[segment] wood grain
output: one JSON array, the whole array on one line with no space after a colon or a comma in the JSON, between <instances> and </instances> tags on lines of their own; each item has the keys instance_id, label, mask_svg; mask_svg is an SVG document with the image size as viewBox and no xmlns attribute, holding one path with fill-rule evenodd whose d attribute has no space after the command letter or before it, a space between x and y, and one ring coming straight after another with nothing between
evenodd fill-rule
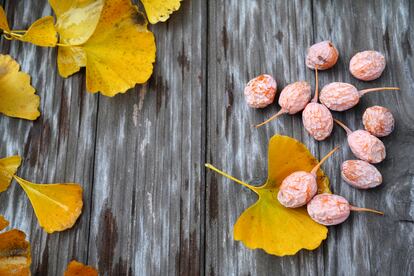
<instances>
[{"instance_id":1,"label":"wood grain","mask_svg":"<svg viewBox=\"0 0 414 276\"><path fill-rule=\"evenodd\" d=\"M212 173L207 173L206 214L206 273L213 275L265 275L270 274L303 275L404 275L413 270L413 260L409 253L414 249L413 238L413 176L411 162L414 150L412 119L414 115L412 108L413 100L413 65L412 48L413 4L407 1L394 1L391 6L385 1L312 1L254 1L242 3L238 1L211 1L209 7L209 27L208 77L208 131L207 160L235 176L254 184L263 183L266 176L267 142L273 134L278 133L291 136L304 142L316 156L321 157L336 145L342 145L341 153L335 155L324 164L324 169L331 178L332 191L347 197L353 204L385 210L386 215L381 217L364 214L353 214L347 222L337 227L331 227L329 237L317 251L302 251L295 256L281 258L270 256L259 250L251 251L233 239L232 228L239 215L256 200L256 196L246 189ZM320 74L320 86L335 81L349 82L361 88L397 85L402 89L397 93L378 93L363 97L360 105L346 113L334 113L335 117L344 121L353 129L362 128L361 117L366 107L377 104L389 107L397 119L397 130L384 140L387 147L387 160L378 166L384 177L384 183L381 188L370 191L357 191L346 184L340 179L339 166L342 161L353 157L346 145L344 132L337 127L329 140L320 143L313 141L303 129L300 115L282 117L257 131L250 126L267 118L278 109L275 105L262 110L249 109L243 99L244 84L250 79L261 73L271 73L278 82L279 91L288 83L300 80L314 81L313 73L304 66L304 55L308 46L321 40L332 40L340 52L340 61L333 69ZM352 78L348 71L349 60L355 52L367 49L375 49L383 52L389 62L381 79L365 84Z\"/></svg>"},{"instance_id":2,"label":"wood grain","mask_svg":"<svg viewBox=\"0 0 414 276\"><path fill-rule=\"evenodd\" d=\"M0 212L16 227L26 232L32 244L32 275L61 275L70 259L75 259L98 268L100 275L396 275L414 274L414 173L412 164L414 153L414 84L414 29L414 5L410 0L313 1L307 0L277 1L195 0L182 2L182 7L165 23L150 26L157 39L157 59L153 76L147 84L139 86L125 94L111 98L85 93L84 70L67 79L60 78L56 69L56 49L41 48L15 41L0 40L1 53L9 54L21 64L22 70L29 73L41 99L42 116L34 122L0 116L0 157L15 154L23 156L24 162L17 174L34 182L80 182L84 189L84 212L73 229L48 236L39 226L31 206L20 187L15 184L6 192L0 194ZM302 251L294 256L280 258L268 255L260 250L250 250L233 240L232 228L239 215L257 199L253 193L205 169L203 164L207 161L243 180L258 185L265 181L267 173L267 142L276 133L292 136L304 142L317 157L321 157L336 145L342 145L342 149L322 166L331 179L331 190L348 198L353 204L382 210L387 214L383 217L366 214L353 214L344 225L330 228L329 238L316 251ZM371 191L358 191L342 182L338 169L342 161L353 157L346 145L344 132L337 127L327 141L319 143L310 138L302 126L300 114L293 116L286 115L258 130L250 127L279 110L277 103L262 110L249 109L243 99L243 87L248 80L261 73L269 73L277 79L279 91L290 82L307 79L314 87L314 74L304 66L306 49L311 43L331 39L340 51L340 60L334 68L320 73L320 87L332 81L350 82L359 88L399 85L402 91L377 93L364 96L359 105L348 112L333 114L354 129L361 128L361 116L366 107L376 104L391 108L397 123L394 133L383 140L387 148L387 159L377 167L383 172L384 185ZM356 80L348 72L349 61L353 54L364 49L374 49L384 53L388 62L383 77L369 83ZM47 1L1 1L13 28L25 28L38 18L52 13Z\"/></svg>"},{"instance_id":3,"label":"wood grain","mask_svg":"<svg viewBox=\"0 0 414 276\"><path fill-rule=\"evenodd\" d=\"M1 149L1 156L16 154L23 156L23 164L17 174L31 181L39 183L66 182L77 182L82 184L85 205L83 213L73 229L63 232L49 235L39 227L38 223L28 199L21 188L15 183L8 191L0 195L0 213L4 214L7 219L11 221L11 225L26 232L32 245L32 254L33 260L32 269L33 275L62 275L69 261L74 258L87 262L87 250L90 222L90 209L88 205L91 201L95 137L97 109L97 97L90 94L85 93L84 74L77 74L68 79L61 79L56 69L56 49L42 48L16 41L11 42L1 39L1 52L9 54L21 64L21 69L32 76L32 83L41 99L41 117L34 122L0 116ZM11 26L16 29L22 29L26 28L39 17L52 14L50 7L46 1L7 1L4 6Z\"/></svg>"}]
</instances>

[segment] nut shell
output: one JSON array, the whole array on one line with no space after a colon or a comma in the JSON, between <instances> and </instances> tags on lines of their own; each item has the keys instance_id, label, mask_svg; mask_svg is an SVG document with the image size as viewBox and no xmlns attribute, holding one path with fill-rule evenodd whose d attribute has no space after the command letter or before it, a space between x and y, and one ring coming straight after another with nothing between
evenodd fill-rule
<instances>
[{"instance_id":1,"label":"nut shell","mask_svg":"<svg viewBox=\"0 0 414 276\"><path fill-rule=\"evenodd\" d=\"M374 80L380 77L385 68L386 64L385 58L380 52L374 51L364 51L356 54L351 58L350 62L349 69L352 75L359 80L368 81Z\"/></svg>"},{"instance_id":2,"label":"nut shell","mask_svg":"<svg viewBox=\"0 0 414 276\"><path fill-rule=\"evenodd\" d=\"M386 151L383 142L376 137L372 135L368 132L364 130L357 130L348 135L348 143L353 154L358 158L362 160L366 161L370 163L378 163L384 160L386 156Z\"/></svg>"},{"instance_id":3,"label":"nut shell","mask_svg":"<svg viewBox=\"0 0 414 276\"><path fill-rule=\"evenodd\" d=\"M356 87L350 84L341 82L334 82L324 86L320 92L319 101L331 110L338 111L344 111L349 109L353 107L359 103L360 95Z\"/></svg>"},{"instance_id":4,"label":"nut shell","mask_svg":"<svg viewBox=\"0 0 414 276\"><path fill-rule=\"evenodd\" d=\"M340 196L331 194L324 193L317 195L308 203L307 208L308 213L313 220L320 224L328 226L332 225L336 225L341 223L345 221L349 216L351 211L349 203L346 199Z\"/></svg>"},{"instance_id":5,"label":"nut shell","mask_svg":"<svg viewBox=\"0 0 414 276\"><path fill-rule=\"evenodd\" d=\"M341 170L341 175L344 180L349 184L354 187L360 189L367 189L379 186L382 182L382 176L376 167L365 161L359 160L347 160L342 163Z\"/></svg>"},{"instance_id":6,"label":"nut shell","mask_svg":"<svg viewBox=\"0 0 414 276\"><path fill-rule=\"evenodd\" d=\"M364 113L362 118L365 129L373 135L379 137L383 137L389 135L394 129L394 122L395 124L394 118L391 112L387 108L380 106L373 106L366 109Z\"/></svg>"},{"instance_id":7,"label":"nut shell","mask_svg":"<svg viewBox=\"0 0 414 276\"><path fill-rule=\"evenodd\" d=\"M304 109L309 102L311 98L311 88L310 84L304 81L296 82L288 85L281 91L279 99L279 104L286 112L290 114L294 114Z\"/></svg>"},{"instance_id":8,"label":"nut shell","mask_svg":"<svg viewBox=\"0 0 414 276\"><path fill-rule=\"evenodd\" d=\"M333 118L331 113L327 107L321 104L312 102L308 104L302 113L302 118L304 126L308 133L316 140L321 141L329 137L332 131L333 125Z\"/></svg>"},{"instance_id":9,"label":"nut shell","mask_svg":"<svg viewBox=\"0 0 414 276\"><path fill-rule=\"evenodd\" d=\"M325 70L330 68L334 66L338 59L339 55L338 51L335 47L331 41L323 41L318 43L317 43L308 48L307 52L306 61L306 66L311 69L315 69L316 64L318 66L318 70Z\"/></svg>"},{"instance_id":10,"label":"nut shell","mask_svg":"<svg viewBox=\"0 0 414 276\"><path fill-rule=\"evenodd\" d=\"M302 171L298 171L291 174L283 180L278 193L278 199L281 204L286 207L291 208L296 208L305 205L317 192L317 184L316 179L314 175L310 173Z\"/></svg>"},{"instance_id":11,"label":"nut shell","mask_svg":"<svg viewBox=\"0 0 414 276\"><path fill-rule=\"evenodd\" d=\"M247 104L251 107L256 108L263 108L267 106L273 102L276 94L277 84L275 80L270 75L264 74L249 81L244 89L244 93Z\"/></svg>"}]
</instances>

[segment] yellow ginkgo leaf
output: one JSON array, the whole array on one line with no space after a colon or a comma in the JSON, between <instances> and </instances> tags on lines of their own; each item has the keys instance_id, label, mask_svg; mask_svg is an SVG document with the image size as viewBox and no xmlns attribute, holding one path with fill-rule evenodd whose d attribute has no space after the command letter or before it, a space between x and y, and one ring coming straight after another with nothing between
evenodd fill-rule
<instances>
[{"instance_id":1,"label":"yellow ginkgo leaf","mask_svg":"<svg viewBox=\"0 0 414 276\"><path fill-rule=\"evenodd\" d=\"M86 80L87 90L92 93L101 92L103 95L110 96L125 92L139 83L145 83L152 74L156 49L154 36L152 32L148 31L146 19L143 14L139 12L136 6L132 5L130 0L105 0L98 23L92 35L86 42L81 45L73 46L64 46L65 49L59 50L58 57L58 65L60 74L65 77L77 71L82 66L86 66ZM71 16L77 15L72 11Z\"/></svg>"},{"instance_id":2,"label":"yellow ginkgo leaf","mask_svg":"<svg viewBox=\"0 0 414 276\"><path fill-rule=\"evenodd\" d=\"M30 252L30 243L26 240L26 236L23 232L16 229L11 230L0 234L0 275L15 276L21 276L25 275L29 276L30 274L31 255Z\"/></svg>"},{"instance_id":3,"label":"yellow ginkgo leaf","mask_svg":"<svg viewBox=\"0 0 414 276\"><path fill-rule=\"evenodd\" d=\"M173 12L178 10L180 8L180 4L181 0L141 0L144 6L148 19L151 24L154 24L160 21L165 22Z\"/></svg>"},{"instance_id":4,"label":"yellow ginkgo leaf","mask_svg":"<svg viewBox=\"0 0 414 276\"><path fill-rule=\"evenodd\" d=\"M94 33L84 46L87 58L86 71L86 78L87 90L94 93L99 91L106 96L113 96L119 93L122 93L133 87L138 83L145 83L152 74L156 48L153 33L147 30L147 23L143 14L137 11L137 7L132 5L130 0L106 0L99 23Z\"/></svg>"},{"instance_id":5,"label":"yellow ginkgo leaf","mask_svg":"<svg viewBox=\"0 0 414 276\"><path fill-rule=\"evenodd\" d=\"M7 19L6 14L2 6L0 6L0 29L4 30L5 31L10 32L10 27L9 27Z\"/></svg>"},{"instance_id":6,"label":"yellow ginkgo leaf","mask_svg":"<svg viewBox=\"0 0 414 276\"><path fill-rule=\"evenodd\" d=\"M8 24L6 15L4 10L0 5L0 29L2 29L6 35L6 38L11 39L16 39L22 41L28 42L39 46L50 47L55 47L57 42L57 32L54 24L54 20L52 16L47 16L39 19L32 24L27 31L22 30L16 31L11 30Z\"/></svg>"},{"instance_id":7,"label":"yellow ginkgo leaf","mask_svg":"<svg viewBox=\"0 0 414 276\"><path fill-rule=\"evenodd\" d=\"M14 36L18 39L22 41L29 42L36 45L40 46L49 47L55 47L57 42L57 32L54 25L54 18L51 16L48 16L41 18L34 22L25 33L20 36Z\"/></svg>"},{"instance_id":8,"label":"yellow ginkgo leaf","mask_svg":"<svg viewBox=\"0 0 414 276\"><path fill-rule=\"evenodd\" d=\"M74 260L69 263L69 264L66 271L65 270L64 276L96 276L99 274L98 273L95 268L91 267L92 266L87 266L75 260Z\"/></svg>"},{"instance_id":9,"label":"yellow ginkgo leaf","mask_svg":"<svg viewBox=\"0 0 414 276\"><path fill-rule=\"evenodd\" d=\"M58 52L58 69L61 76L66 78L80 70L80 68L86 66L86 55L83 48L77 46L86 42L91 36L95 30L99 20L102 11L104 0L86 0L82 1L76 0L61 1L55 0L48 0L53 9L57 17L56 25L59 35L59 41L61 44L71 46L69 47L59 47Z\"/></svg>"},{"instance_id":10,"label":"yellow ginkgo leaf","mask_svg":"<svg viewBox=\"0 0 414 276\"><path fill-rule=\"evenodd\" d=\"M79 68L86 66L86 55L84 51L83 47L75 46L69 47L58 47L58 66L59 74L63 77L67 77L75 73L81 69Z\"/></svg>"},{"instance_id":11,"label":"yellow ginkgo leaf","mask_svg":"<svg viewBox=\"0 0 414 276\"><path fill-rule=\"evenodd\" d=\"M322 240L326 239L328 231L326 227L315 222L308 215L305 207L293 209L282 206L277 199L277 195L281 182L290 174L296 171L310 171L318 162L303 144L296 140L286 136L276 135L271 138L269 143L268 158L268 178L265 184L259 187L252 186L234 178L222 172L208 164L205 166L247 187L256 193L259 198L257 202L244 211L237 221L234 227L234 239L241 241L250 249L260 248L271 254L279 256L292 255L303 249L313 250L319 246ZM329 181L322 171L318 170L317 174L318 192L330 192L329 187Z\"/></svg>"},{"instance_id":12,"label":"yellow ginkgo leaf","mask_svg":"<svg viewBox=\"0 0 414 276\"><path fill-rule=\"evenodd\" d=\"M55 231L62 231L72 227L78 218L80 216L83 204L82 197L82 189L80 185L75 183L61 184L38 184L32 183L16 176L14 177L18 183L19 183L26 193L32 205L39 222L40 226L44 228L46 232L51 233Z\"/></svg>"},{"instance_id":13,"label":"yellow ginkgo leaf","mask_svg":"<svg viewBox=\"0 0 414 276\"><path fill-rule=\"evenodd\" d=\"M23 72L19 72L20 65L8 55L0 55L0 112L8 116L32 120L34 120L41 115L38 110L40 99L35 93L35 89L30 84L30 76Z\"/></svg>"},{"instance_id":14,"label":"yellow ginkgo leaf","mask_svg":"<svg viewBox=\"0 0 414 276\"><path fill-rule=\"evenodd\" d=\"M14 174L15 174L21 163L21 159L20 156L12 156L1 159L0 160L0 192L7 190L10 184Z\"/></svg>"},{"instance_id":15,"label":"yellow ginkgo leaf","mask_svg":"<svg viewBox=\"0 0 414 276\"><path fill-rule=\"evenodd\" d=\"M93 33L94 32L99 20L103 6L104 0L68 0L64 1L58 0L48 0L53 9L57 17L56 26L59 34L60 42L61 43L69 45L80 45L86 42Z\"/></svg>"},{"instance_id":16,"label":"yellow ginkgo leaf","mask_svg":"<svg viewBox=\"0 0 414 276\"><path fill-rule=\"evenodd\" d=\"M1 231L6 228L9 224L9 223L1 214L0 217L0 231Z\"/></svg>"}]
</instances>

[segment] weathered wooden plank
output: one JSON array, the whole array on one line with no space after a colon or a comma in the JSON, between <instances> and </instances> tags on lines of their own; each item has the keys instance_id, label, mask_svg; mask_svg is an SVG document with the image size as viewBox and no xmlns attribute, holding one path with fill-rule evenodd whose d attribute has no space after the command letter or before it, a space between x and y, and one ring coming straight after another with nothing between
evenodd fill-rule
<instances>
[{"instance_id":1,"label":"weathered wooden plank","mask_svg":"<svg viewBox=\"0 0 414 276\"><path fill-rule=\"evenodd\" d=\"M209 21L210 37L208 80L209 78L207 160L244 180L257 184L265 183L267 168L267 145L270 137L276 133L292 136L305 142L310 141L302 129L300 116L284 116L265 127L256 130L250 126L262 121L278 110L275 104L263 110L255 110L248 108L244 101L243 91L245 83L250 79L262 73L268 73L276 78L280 90L288 83L301 80L313 81L312 73L304 67L305 48L312 42L311 7L309 1L249 1L241 3L237 1L218 1L210 3ZM317 272L318 264L323 261L321 249L314 252L303 252L294 257L278 258L267 255L261 250L252 251L243 246L240 242L233 241L233 226L240 214L257 199L253 193L209 172L207 176L206 241L206 274L220 275L277 274L284 271L288 274L298 274L303 270ZM313 151L317 151L317 145L307 143Z\"/></svg>"},{"instance_id":2,"label":"weathered wooden plank","mask_svg":"<svg viewBox=\"0 0 414 276\"><path fill-rule=\"evenodd\" d=\"M77 182L82 184L84 191L84 206L82 215L73 229L59 233L48 234L40 228L29 201L20 187L15 184L6 192L0 194L0 213L5 215L11 222L11 226L21 229L28 234L28 238L32 244L32 255L33 259L32 270L33 275L61 275L71 259L75 258L83 262L87 262L87 248L89 233L90 208L92 185L95 133L96 125L97 97L86 93L83 73L76 74L68 79L62 79L58 74L56 64L57 50L38 47L16 41L11 42L1 39L1 53L9 54L21 64L22 70L29 73L32 78L32 83L41 99L41 117L34 122L0 116L0 156L15 154L21 155L24 161L18 175L29 180L40 183L63 182ZM18 29L27 28L31 23L42 16L53 14L46 0L40 1L7 1L4 6L12 27Z\"/></svg>"},{"instance_id":3,"label":"weathered wooden plank","mask_svg":"<svg viewBox=\"0 0 414 276\"><path fill-rule=\"evenodd\" d=\"M348 112L333 114L355 129L362 128L361 116L366 108L373 105L383 105L393 112L396 122L396 128L392 135L383 139L387 150L387 159L377 166L383 174L383 186L371 191L359 191L341 182L337 164L331 172L334 191L346 197L355 204L372 207L384 210L386 215L382 217L359 214L352 215L348 223L331 229L330 237L324 245L324 267L327 274L370 275L408 275L414 273L412 262L414 221L414 193L412 163L414 152L414 128L412 123L414 116L413 80L414 58L412 52L414 18L414 7L410 1L360 1L346 2L314 1L313 13L315 41L331 38L340 50L341 56L339 63L333 70L321 73L321 84L326 84L332 81L343 81L351 83L359 88L364 88L395 85L401 87L401 91L388 93L384 92L364 96L359 105ZM387 60L387 67L380 79L370 82L358 81L348 73L349 59L357 52L368 49L374 49L384 53ZM343 132L337 127L332 139L322 146L326 148L336 144L345 144ZM343 146L339 161L354 157L348 148Z\"/></svg>"},{"instance_id":4,"label":"weathered wooden plank","mask_svg":"<svg viewBox=\"0 0 414 276\"><path fill-rule=\"evenodd\" d=\"M96 161L94 168L94 184L90 243L89 244L89 263L98 267L102 275L196 275L203 271L203 202L204 192L203 171L204 156L205 88L205 42L206 6L205 1L184 1L180 10L172 15L167 23L161 23L151 27L157 38L157 60L154 73L148 84L111 99L99 96Z\"/></svg>"},{"instance_id":5,"label":"weathered wooden plank","mask_svg":"<svg viewBox=\"0 0 414 276\"><path fill-rule=\"evenodd\" d=\"M347 2L313 1L313 8L310 1L277 1L272 2L254 1L243 3L236 1L216 1L209 4L208 121L207 160L244 180L260 185L266 177L267 143L274 132L292 136L306 143L315 155L321 157L336 145L343 145L342 150L325 163L324 169L331 178L333 191L349 198L353 203L383 209L387 215L383 218L370 215L352 215L348 222L338 227L331 227L329 239L319 249L312 252L303 251L295 256L281 258L270 256L259 250L253 251L246 249L241 243L233 241L232 227L240 213L256 200L252 193L213 174L207 173L206 212L206 274L222 275L241 274L266 275L270 274L307 275L325 274L354 275L368 274L397 275L413 271L412 260L408 253L413 250L413 179L410 164L414 149L412 119L414 114L411 108L414 98L411 92L413 69L412 47L413 5L408 2L394 2L390 8L387 1L357 1ZM392 135L384 140L388 150L388 159L378 166L384 176L384 186L372 191L357 191L340 180L339 166L342 161L352 156L346 146L344 133L337 127L331 138L322 143L314 142L304 131L301 124L301 116L285 116L259 130L252 129L251 125L261 121L276 110L275 106L261 110L248 109L243 98L243 87L248 80L261 73L269 73L275 76L281 90L287 83L305 79L313 83L312 72L304 67L304 54L309 44L331 38L340 50L341 59L334 69L321 73L321 85L334 81L347 81L362 87L397 84L403 89L400 93L389 93L366 96L359 106L344 114L333 114L353 127L362 127L360 120L365 107L374 104L382 104L391 108L397 120L397 129ZM381 79L370 83L359 82L352 78L347 70L349 59L356 51L375 48L385 53L389 62L388 67Z\"/></svg>"},{"instance_id":6,"label":"weathered wooden plank","mask_svg":"<svg viewBox=\"0 0 414 276\"><path fill-rule=\"evenodd\" d=\"M154 75L148 84L113 99L85 94L82 72L64 81L58 75L55 67L56 50L0 40L2 52L11 54L33 78L33 83L42 99L42 117L34 123L0 116L1 156L19 153L26 159L19 175L38 182L76 181L83 184L85 207L80 220L73 229L57 234L48 235L40 229L29 204L21 189L15 185L0 195L0 212L12 221L12 225L27 232L33 245L33 273L41 275L60 275L69 260L73 258L97 266L103 275L174 274L283 274L305 275L328 274L409 274L413 272L410 253L413 249L413 173L410 164L414 151L413 106L413 23L414 6L408 1L358 1L348 2L312 1L297 1L288 2L241 1L209 1L209 41L206 41L207 5L204 1L185 1L181 9L168 23L151 26L157 36L158 60ZM397 121L396 131L384 141L388 150L388 159L378 166L383 173L384 185L379 189L363 192L350 188L340 180L338 168L341 161L352 156L346 146L324 165L325 171L332 177L332 190L349 198L353 203L383 209L387 215L383 218L366 215L353 215L345 225L331 228L329 239L315 252L300 252L297 256L280 258L267 255L259 250L251 251L232 239L232 227L239 214L255 200L253 194L209 173L207 177L207 198L204 193L204 168L205 149L209 161L243 179L259 184L266 178L267 140L276 132L292 136L305 142L317 156L323 155L335 145L344 143L344 133L336 128L332 137L324 143L314 142L302 129L300 116L286 116L259 131L249 128L277 110L275 106L260 111L248 109L244 103L242 92L245 81L265 71L275 76L281 90L287 83L298 80L313 81L313 74L303 66L305 50L310 43L331 38L340 50L341 59L334 69L321 73L321 85L334 81L347 81L363 88L378 85L398 85L403 89L397 93L383 93L367 96L350 112L335 115L353 127L361 127L360 120L363 110L373 104L383 104L393 111ZM368 83L357 82L347 71L349 59L356 51L373 48L382 51L390 62L381 80ZM35 4L30 1L7 2L5 7L14 28L26 27L40 16L52 14L46 0ZM206 57L208 57L208 82L206 87ZM204 252L204 230L206 239Z\"/></svg>"}]
</instances>

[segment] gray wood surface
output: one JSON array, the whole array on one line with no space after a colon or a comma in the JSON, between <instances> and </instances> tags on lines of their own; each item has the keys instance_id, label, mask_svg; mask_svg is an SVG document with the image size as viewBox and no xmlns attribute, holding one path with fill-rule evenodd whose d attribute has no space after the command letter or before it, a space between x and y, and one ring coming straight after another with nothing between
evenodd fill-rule
<instances>
[{"instance_id":1,"label":"gray wood surface","mask_svg":"<svg viewBox=\"0 0 414 276\"><path fill-rule=\"evenodd\" d=\"M14 184L8 191L0 194L0 212L10 220L13 226L26 232L32 244L32 275L61 275L70 259L75 259L97 267L101 275L407 275L414 274L414 124L414 56L414 3L408 0L330 1L281 1L193 0L183 2L181 8L168 22L151 26L157 40L157 61L153 75L146 85L137 86L126 94L110 98L86 93L84 70L67 79L61 79L56 70L56 49L42 48L14 41L0 40L1 53L11 54L32 77L32 84L40 94L42 116L34 122L0 116L0 157L19 153L25 161L17 174L34 182L80 182L84 189L84 208L80 219L72 229L59 233L48 235L39 227L30 204L20 187ZM383 217L366 214L353 214L344 225L330 227L329 238L315 251L302 251L294 256L280 258L268 255L260 250L250 250L233 240L233 225L242 211L257 199L253 193L205 169L203 164L207 161L243 180L258 185L265 181L267 173L267 142L275 132L291 136L304 142L318 158L337 145L344 145L323 167L330 177L332 191L348 198L354 204L383 210L387 214ZM288 83L300 80L314 81L313 73L304 66L305 50L311 43L331 39L340 51L340 60L334 68L320 73L320 86L335 81L350 82L359 88L398 85L402 91L367 94L358 106L347 112L333 114L354 129L361 128L361 117L365 108L374 104L383 105L392 110L397 123L394 133L383 140L387 148L387 159L377 166L383 174L384 185L371 191L357 191L340 180L339 164L352 156L345 144L345 133L337 127L327 141L318 143L309 137L302 127L300 115L282 117L261 129L251 129L252 125L266 118L278 109L276 104L262 110L251 109L246 106L242 93L246 81L259 74L270 73L277 79L279 91ZM357 81L347 71L352 54L365 49L375 49L385 54L388 64L381 78L369 83ZM47 1L3 0L2 4L13 27L17 29L25 28L38 18L52 13Z\"/></svg>"}]
</instances>

